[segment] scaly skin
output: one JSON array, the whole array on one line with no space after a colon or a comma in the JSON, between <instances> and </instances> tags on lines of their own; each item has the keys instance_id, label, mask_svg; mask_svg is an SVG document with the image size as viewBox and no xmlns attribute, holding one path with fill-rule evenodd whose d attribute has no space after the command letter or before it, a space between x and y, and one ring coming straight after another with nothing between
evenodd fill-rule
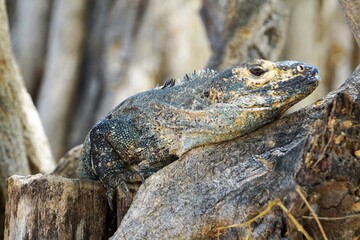
<instances>
[{"instance_id":1,"label":"scaly skin","mask_svg":"<svg viewBox=\"0 0 360 240\"><path fill-rule=\"evenodd\" d=\"M179 158L187 151L199 146L231 140L253 131L276 119L290 107L310 94L318 86L319 74L317 68L303 63L290 61L278 62L273 62L262 60L253 60L242 65L229 68L220 73L208 70L188 75L179 80L169 80L161 87L135 95L127 99L110 112L104 119L92 128L85 141L79 171L84 178L100 179L108 190L107 194L111 203L115 186L122 185L127 190L126 183L142 181L153 173Z\"/></svg>"}]
</instances>

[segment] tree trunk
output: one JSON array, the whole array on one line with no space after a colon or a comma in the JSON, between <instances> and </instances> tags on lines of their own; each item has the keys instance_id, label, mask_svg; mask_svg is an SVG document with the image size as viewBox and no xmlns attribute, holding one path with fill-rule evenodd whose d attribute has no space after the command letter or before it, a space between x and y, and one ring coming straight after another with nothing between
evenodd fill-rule
<instances>
[{"instance_id":1,"label":"tree trunk","mask_svg":"<svg viewBox=\"0 0 360 240\"><path fill-rule=\"evenodd\" d=\"M27 1L15 0L17 3L13 25L11 29L12 47L13 45L14 54L20 69L27 89L32 96L35 97L40 84L45 61L45 56L47 43L46 41L47 37L50 13L52 2L51 0L37 0Z\"/></svg>"},{"instance_id":2,"label":"tree trunk","mask_svg":"<svg viewBox=\"0 0 360 240\"><path fill-rule=\"evenodd\" d=\"M0 40L0 83L1 87L0 94L1 109L0 114L0 138L2 141L0 153L0 239L2 235L5 201L5 184L8 177L14 174L30 174L30 167L35 171L49 172L53 170L55 165L53 161L48 143L43 131L39 117L32 102L30 97L25 88L18 68L12 56L8 28L8 23L5 8L4 0L0 0L0 36L2 36Z\"/></svg>"},{"instance_id":3,"label":"tree trunk","mask_svg":"<svg viewBox=\"0 0 360 240\"><path fill-rule=\"evenodd\" d=\"M29 174L30 173L27 161L23 135L20 111L21 107L21 103L18 96L19 87L19 83L16 78L17 74L17 69L12 57L9 37L8 32L7 18L5 8L4 1L0 1L0 35L2 36L0 40L0 85L2 86L0 90L0 105L1 109L0 114L0 126L2 145L1 144L0 159L0 178L1 176L0 187L3 194L5 190L5 182L7 177L15 173Z\"/></svg>"},{"instance_id":4,"label":"tree trunk","mask_svg":"<svg viewBox=\"0 0 360 240\"><path fill-rule=\"evenodd\" d=\"M20 101L17 94L18 88L16 77L16 67L11 55L10 41L8 35L8 24L4 0L0 1L0 86L1 84L0 93L0 137L1 141L0 156L0 239L3 235L4 206L4 201L6 193L6 187L5 183L7 178L13 174L17 173L24 174L29 174L30 170L27 161L23 136L20 109Z\"/></svg>"},{"instance_id":5,"label":"tree trunk","mask_svg":"<svg viewBox=\"0 0 360 240\"><path fill-rule=\"evenodd\" d=\"M73 179L67 179L53 175L49 175L43 176L40 174L27 177L13 176L8 180L8 196L6 212L5 231L5 239L108 239L116 229L116 219L114 214L109 209L105 195L105 190L100 182L88 181L81 181Z\"/></svg>"},{"instance_id":6,"label":"tree trunk","mask_svg":"<svg viewBox=\"0 0 360 240\"><path fill-rule=\"evenodd\" d=\"M82 47L85 30L85 17L87 2L86 0L73 1L71 0L56 0L54 3L54 12L50 23L51 29L49 35L49 49L46 56L47 62L45 70L43 83L41 87L37 103L39 113L44 125L45 131L49 139L52 151L57 160L64 152L66 143L65 137L69 127L69 118L71 115L71 102L74 100L78 77L81 58Z\"/></svg>"},{"instance_id":7,"label":"tree trunk","mask_svg":"<svg viewBox=\"0 0 360 240\"><path fill-rule=\"evenodd\" d=\"M56 164L50 148L49 142L45 134L44 129L41 122L40 117L32 101L30 94L26 90L24 85L18 68L16 68L16 73L15 78L18 84L18 96L20 103L20 118L21 116L23 134L27 159L31 169L31 173L48 173L52 172L55 168Z\"/></svg>"},{"instance_id":8,"label":"tree trunk","mask_svg":"<svg viewBox=\"0 0 360 240\"><path fill-rule=\"evenodd\" d=\"M283 49L286 37L290 6L288 1L280 0L263 0L257 1L245 0L227 1L203 0L202 16L207 30L213 52L213 54L208 64L209 68L222 70L228 67L241 64L249 59L256 58L268 59L273 61L278 60Z\"/></svg>"}]
</instances>

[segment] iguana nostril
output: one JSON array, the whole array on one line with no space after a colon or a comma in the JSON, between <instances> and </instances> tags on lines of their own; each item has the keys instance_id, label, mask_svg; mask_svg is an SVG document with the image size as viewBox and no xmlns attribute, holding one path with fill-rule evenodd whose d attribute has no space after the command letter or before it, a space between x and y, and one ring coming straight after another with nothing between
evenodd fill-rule
<instances>
[{"instance_id":1,"label":"iguana nostril","mask_svg":"<svg viewBox=\"0 0 360 240\"><path fill-rule=\"evenodd\" d=\"M306 72L307 75L310 76L317 81L321 80L320 79L320 73L318 69L314 68L309 68L311 69L307 69Z\"/></svg>"},{"instance_id":2,"label":"iguana nostril","mask_svg":"<svg viewBox=\"0 0 360 240\"><path fill-rule=\"evenodd\" d=\"M317 81L321 80L320 79L320 75L319 71L312 71L312 74Z\"/></svg>"}]
</instances>

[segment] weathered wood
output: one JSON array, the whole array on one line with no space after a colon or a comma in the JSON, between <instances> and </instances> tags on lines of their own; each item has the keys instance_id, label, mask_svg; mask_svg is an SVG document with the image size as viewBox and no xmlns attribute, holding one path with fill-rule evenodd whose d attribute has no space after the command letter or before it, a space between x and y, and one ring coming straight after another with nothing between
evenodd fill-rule
<instances>
[{"instance_id":1,"label":"weathered wood","mask_svg":"<svg viewBox=\"0 0 360 240\"><path fill-rule=\"evenodd\" d=\"M12 131L17 134L22 135L25 151L23 151L23 146L19 142L13 145L16 154L26 154L26 158L30 165L32 172L38 172L49 173L56 167L51 153L49 144L44 132L40 119L32 100L24 85L23 79L19 71L19 69L13 58L9 44L8 46L9 38L9 32L6 30L1 32L3 39L1 43L3 48L9 48L8 53L2 52L3 57L5 62L3 72L3 86L8 85L12 88L13 93L8 96L10 105L12 104L13 110L5 109L4 114L10 113L12 114L16 112L19 116L21 120L21 129L4 128L5 131ZM25 174L29 172L13 170L15 171L9 171L7 176L5 176L4 180L13 173ZM0 24L7 28L7 21L4 17L0 23ZM4 171L8 171L7 166L3 166ZM5 119L5 117L1 115L0 119ZM24 165L27 169L28 162ZM16 121L10 123L15 125ZM15 164L15 161L9 165Z\"/></svg>"},{"instance_id":2,"label":"weathered wood","mask_svg":"<svg viewBox=\"0 0 360 240\"><path fill-rule=\"evenodd\" d=\"M78 178L77 169L81 154L82 148L82 144L75 147L70 150L60 159L58 164L56 168L52 173L63 177L70 178Z\"/></svg>"},{"instance_id":3,"label":"weathered wood","mask_svg":"<svg viewBox=\"0 0 360 240\"><path fill-rule=\"evenodd\" d=\"M80 160L81 155L82 145L78 145L69 151L60 159L57 167L54 171L53 174L68 178L78 178L77 168ZM119 226L122 220L130 207L133 197L134 197L139 186L138 184L133 184L128 186L130 191L127 196L121 187L117 188L116 193L116 198L112 204L114 205L114 215L116 211L116 218L117 226ZM101 226L106 227L107 226Z\"/></svg>"},{"instance_id":4,"label":"weathered wood","mask_svg":"<svg viewBox=\"0 0 360 240\"><path fill-rule=\"evenodd\" d=\"M9 35L8 24L4 0L0 0L0 5L0 85L0 137L1 141L0 150L0 239L3 235L4 203L6 187L6 178L15 173L28 174L31 172L30 171L26 156L22 126L20 111L20 101L17 92L22 89L18 89L18 82L16 79L16 67L12 57Z\"/></svg>"},{"instance_id":5,"label":"weathered wood","mask_svg":"<svg viewBox=\"0 0 360 240\"><path fill-rule=\"evenodd\" d=\"M320 238L320 231L313 219L303 219L303 216L312 216L295 190L297 184L301 187L311 205L319 216L330 218L330 220L320 220L329 239L350 239L358 237L360 229L360 221L358 204L360 167L360 65L343 87L327 96L324 100L293 114L287 116L251 134L230 142L205 147L192 150L181 159L159 171L147 179L145 185L141 186L131 206L116 233L112 239L213 239L244 239L248 236L276 239L281 238L297 239L301 237L287 215L276 207L263 217L251 224L251 228L243 227L226 229L219 232L218 228L247 221L262 212L273 199L280 199L311 236ZM335 217L345 217L341 220L331 219ZM344 94L335 95L340 92Z\"/></svg>"},{"instance_id":6,"label":"weathered wood","mask_svg":"<svg viewBox=\"0 0 360 240\"><path fill-rule=\"evenodd\" d=\"M16 66L12 56L10 44L7 19L4 2L3 0L0 3L0 35L2 36L0 39L0 102L0 120L0 138L2 142L0 150L0 190L3 194L5 190L5 182L7 177L17 172L25 174L30 173L27 161L20 115L20 110L21 104L17 92L20 91L17 79Z\"/></svg>"},{"instance_id":7,"label":"weathered wood","mask_svg":"<svg viewBox=\"0 0 360 240\"><path fill-rule=\"evenodd\" d=\"M105 194L105 190L100 182L96 181L82 181L74 179L67 179L59 176L40 174L26 177L20 176L13 176L8 179L8 190L5 225L5 239L108 239L116 229L116 216L109 208Z\"/></svg>"},{"instance_id":8,"label":"weathered wood","mask_svg":"<svg viewBox=\"0 0 360 240\"><path fill-rule=\"evenodd\" d=\"M33 173L49 173L54 170L55 166L56 166L54 158L51 151L49 142L47 138L38 113L35 107L30 95L27 91L24 85L21 75L17 66L16 66L15 70L14 82L17 81L18 96L20 103L20 114L22 125L24 141L27 159L30 165L31 171Z\"/></svg>"},{"instance_id":9,"label":"weathered wood","mask_svg":"<svg viewBox=\"0 0 360 240\"><path fill-rule=\"evenodd\" d=\"M117 223L117 227L119 227L128 210L129 209L139 187L139 185L137 184L132 184L134 185L130 185L129 193L127 195L120 186L116 190L116 209Z\"/></svg>"},{"instance_id":10,"label":"weathered wood","mask_svg":"<svg viewBox=\"0 0 360 240\"><path fill-rule=\"evenodd\" d=\"M30 166L33 171L51 172L55 165L50 150L49 145L45 136L40 120L33 103L29 95L24 86L23 81L18 68L13 58L11 50L8 27L8 21L3 0L0 3L0 83L1 87L0 94L0 120L0 137L1 141L0 160L0 238L2 238L5 201L5 184L8 177L13 174L30 174Z\"/></svg>"}]
</instances>

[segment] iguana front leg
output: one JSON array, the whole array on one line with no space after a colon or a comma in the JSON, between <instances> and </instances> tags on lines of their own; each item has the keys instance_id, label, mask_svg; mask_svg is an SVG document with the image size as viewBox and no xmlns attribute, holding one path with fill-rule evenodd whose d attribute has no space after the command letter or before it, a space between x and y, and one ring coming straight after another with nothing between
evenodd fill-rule
<instances>
[{"instance_id":1,"label":"iguana front leg","mask_svg":"<svg viewBox=\"0 0 360 240\"><path fill-rule=\"evenodd\" d=\"M139 172L131 168L131 163L125 161L124 158L125 154L129 154L128 151L129 147L132 143L131 139L135 130L127 125L126 122L115 120L107 120L99 123L90 132L90 144L91 167L96 175L104 184L107 190L106 194L110 207L112 208L113 197L117 186L121 186L128 199L129 197L129 191L126 183L142 182L144 179L143 175Z\"/></svg>"}]
</instances>

